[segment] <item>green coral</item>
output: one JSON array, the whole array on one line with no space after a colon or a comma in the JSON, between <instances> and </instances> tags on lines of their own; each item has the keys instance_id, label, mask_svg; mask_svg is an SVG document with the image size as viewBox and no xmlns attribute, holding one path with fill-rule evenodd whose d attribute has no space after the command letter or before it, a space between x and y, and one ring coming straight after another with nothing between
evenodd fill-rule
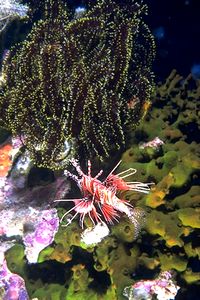
<instances>
[{"instance_id":1,"label":"green coral","mask_svg":"<svg viewBox=\"0 0 200 300\"><path fill-rule=\"evenodd\" d=\"M124 146L127 126L132 126L138 122L146 112L152 90L152 76L150 68L154 53L154 42L147 26L142 20L142 15L146 13L146 6L132 1L128 4L102 0L88 9L83 16L74 19L61 1L47 0L44 19L35 24L28 37L17 50L13 48L4 60L3 71L6 81L0 96L0 112L2 124L10 129L14 135L20 135L25 145L38 165L55 169L60 169L66 164L69 153L68 148L75 151L73 155L80 151L88 156L96 155L100 158L104 158L114 151Z\"/></svg>"},{"instance_id":2,"label":"green coral","mask_svg":"<svg viewBox=\"0 0 200 300\"><path fill-rule=\"evenodd\" d=\"M189 269L187 270L182 274L182 278L188 283L190 284L199 283L200 273L200 272L193 272L191 271L193 270Z\"/></svg>"},{"instance_id":3,"label":"green coral","mask_svg":"<svg viewBox=\"0 0 200 300\"><path fill-rule=\"evenodd\" d=\"M179 210L178 211L178 217L181 221L184 226L189 226L193 228L200 228L200 208L184 208Z\"/></svg>"},{"instance_id":4,"label":"green coral","mask_svg":"<svg viewBox=\"0 0 200 300\"><path fill-rule=\"evenodd\" d=\"M87 299L96 300L98 299L97 296L93 290L88 289L88 285L93 281L93 279L89 277L89 274L84 265L78 264L80 265L74 265L72 269L73 273L70 285L69 286L67 294L66 299L81 300Z\"/></svg>"},{"instance_id":5,"label":"green coral","mask_svg":"<svg viewBox=\"0 0 200 300\"><path fill-rule=\"evenodd\" d=\"M33 293L32 297L37 299L48 300L56 300L67 299L66 296L66 289L64 286L57 284L46 284L41 287L37 288L37 290Z\"/></svg>"},{"instance_id":6,"label":"green coral","mask_svg":"<svg viewBox=\"0 0 200 300\"><path fill-rule=\"evenodd\" d=\"M177 270L188 284L198 282L198 274L191 270L190 258L196 260L199 256L199 248L196 244L196 239L198 239L197 228L199 228L199 220L200 189L198 184L200 171L200 155L198 142L199 132L196 131L193 133L189 131L191 125L194 131L200 126L198 115L199 81L192 82L192 77L188 76L184 81L174 69L164 84L157 87L156 92L156 96L152 108L144 121L136 130L132 137L131 145L134 145L124 153L122 159L121 170L132 167L136 169L137 173L130 179L131 181L154 182L148 195L126 195L132 204L144 205L150 208L147 214L144 238L142 240L140 245L145 244L145 238L150 240L149 245L138 259L140 265L149 270L154 269L158 266L164 270L171 268ZM162 146L155 148L145 147L147 148L140 147L141 139L144 138L144 143L152 140L157 136L165 142ZM186 100L190 97L190 101Z\"/></svg>"},{"instance_id":7,"label":"green coral","mask_svg":"<svg viewBox=\"0 0 200 300\"><path fill-rule=\"evenodd\" d=\"M122 299L122 292L125 286L130 285L132 282L131 276L134 272L136 268L137 264L137 260L140 253L139 248L136 246L128 250L126 246L121 242L117 242L117 238L112 237L108 237L97 246L94 252L95 265L95 269L100 272L106 269L110 276L111 284L115 287L116 295L116 299Z\"/></svg>"},{"instance_id":8,"label":"green coral","mask_svg":"<svg viewBox=\"0 0 200 300\"><path fill-rule=\"evenodd\" d=\"M54 246L49 246L40 252L40 254L38 260L39 263L43 262L47 260L55 260L61 263L65 263L71 260L72 259L72 255L71 255L73 247L74 246L80 246L80 237L81 229L78 223L74 222L74 223L68 226L66 231L66 228L61 226L55 236L54 241Z\"/></svg>"},{"instance_id":9,"label":"green coral","mask_svg":"<svg viewBox=\"0 0 200 300\"><path fill-rule=\"evenodd\" d=\"M163 254L159 253L159 258L161 266L161 269L164 271L172 270L173 269L178 271L181 272L185 271L187 267L187 262L186 258L180 257L179 255L171 254L172 255Z\"/></svg>"},{"instance_id":10,"label":"green coral","mask_svg":"<svg viewBox=\"0 0 200 300\"><path fill-rule=\"evenodd\" d=\"M194 248L193 249L192 244L191 242L184 245L185 254L186 253L188 257L194 257L198 256L199 260L200 258L200 247L196 247Z\"/></svg>"},{"instance_id":11,"label":"green coral","mask_svg":"<svg viewBox=\"0 0 200 300\"><path fill-rule=\"evenodd\" d=\"M26 258L24 252L24 248L22 245L18 244L16 244L6 252L5 259L6 257L8 269L13 273L16 273L23 277L23 278L26 277Z\"/></svg>"},{"instance_id":12,"label":"green coral","mask_svg":"<svg viewBox=\"0 0 200 300\"><path fill-rule=\"evenodd\" d=\"M130 223L128 219L125 220L121 220L120 223L115 225L112 229L112 234L113 234L118 237L117 238L119 241L131 243L132 242L135 240L136 232L134 225L135 224Z\"/></svg>"},{"instance_id":13,"label":"green coral","mask_svg":"<svg viewBox=\"0 0 200 300\"><path fill-rule=\"evenodd\" d=\"M184 229L179 226L179 221L176 215L172 214L165 214L161 212L154 210L149 215L147 218L146 224L146 228L149 233L154 235L158 235L162 237L162 239L166 241L166 245L169 247L177 246L182 247L184 244L183 239L182 241L181 237L184 232Z\"/></svg>"}]
</instances>

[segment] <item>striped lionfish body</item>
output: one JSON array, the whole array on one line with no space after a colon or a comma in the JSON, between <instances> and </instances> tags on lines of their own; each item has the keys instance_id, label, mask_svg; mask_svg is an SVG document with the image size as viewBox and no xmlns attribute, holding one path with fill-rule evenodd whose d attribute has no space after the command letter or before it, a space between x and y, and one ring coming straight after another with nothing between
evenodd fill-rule
<instances>
[{"instance_id":1,"label":"striped lionfish body","mask_svg":"<svg viewBox=\"0 0 200 300\"><path fill-rule=\"evenodd\" d=\"M92 162L88 161L88 174L85 174L81 169L76 159L72 159L71 162L75 168L79 176L73 174L66 170L64 174L74 180L77 184L82 194L82 198L74 199L60 199L54 201L72 201L75 205L62 216L61 221L65 218L64 217L74 210L75 214L69 222L65 226L72 222L73 219L78 215L80 215L80 221L82 228L85 216L88 215L91 220L93 224L105 221L107 223L113 224L113 220L118 220L119 213L125 213L131 220L133 213L133 209L130 203L126 200L121 199L116 195L118 191L126 190L130 190L139 192L148 193L149 192L151 183L131 182L127 182L123 179L136 173L136 170L131 168L116 175L112 174L119 165L121 161L117 164L104 181L99 180L100 175L104 172L102 170L94 177L92 177L91 172L91 163Z\"/></svg>"}]
</instances>

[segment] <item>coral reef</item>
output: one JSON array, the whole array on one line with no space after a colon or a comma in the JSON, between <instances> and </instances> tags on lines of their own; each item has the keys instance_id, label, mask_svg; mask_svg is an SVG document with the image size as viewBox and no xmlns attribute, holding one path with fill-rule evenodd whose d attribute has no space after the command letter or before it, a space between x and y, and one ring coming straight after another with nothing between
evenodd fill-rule
<instances>
[{"instance_id":1,"label":"coral reef","mask_svg":"<svg viewBox=\"0 0 200 300\"><path fill-rule=\"evenodd\" d=\"M9 137L0 148L1 158L3 162L1 166L0 180L1 184L0 189L0 224L0 241L2 249L7 240L12 240L13 243L21 241L25 246L25 253L29 262L36 262L40 251L53 242L54 236L58 229L59 224L59 220L56 209L50 207L49 205L56 196L61 197L68 189L68 185L65 178L58 177L53 183L49 183L45 185L40 185L30 188L28 185L28 178L34 165L27 155L27 153L19 150L21 145L18 139L11 140Z\"/></svg>"},{"instance_id":2,"label":"coral reef","mask_svg":"<svg viewBox=\"0 0 200 300\"><path fill-rule=\"evenodd\" d=\"M153 102L153 106L145 120L138 128L132 138L132 143L138 143L141 139L145 140L146 145L157 135L164 143L159 147L154 149L150 145L146 147L140 147L134 146L124 153L121 168L131 167L139 169L135 176L141 180L152 180L156 184L152 188L151 193L142 199L130 196L135 201L150 208L146 221L146 232L141 240L141 244L145 250L144 255L140 263L145 269L151 269L152 262L154 270L158 265L158 261L162 270L169 270L172 268L178 271L181 277L188 283L198 283L200 274L197 260L199 251L197 244L199 223L199 209L200 199L199 194L200 190L199 185L200 166L199 135L198 100L200 95L200 85L198 80L193 80L190 74L185 80L173 70L169 77L164 84L158 85ZM151 240L152 247L145 247L145 239L151 234ZM150 260L153 255L154 261Z\"/></svg>"},{"instance_id":3,"label":"coral reef","mask_svg":"<svg viewBox=\"0 0 200 300\"><path fill-rule=\"evenodd\" d=\"M28 37L17 50L12 48L4 60L2 74L5 79L0 96L0 113L3 126L10 129L14 135L19 135L35 162L40 166L56 169L61 169L66 165L68 157L72 154L84 153L88 157L97 155L100 159L124 147L127 129L136 125L146 112L148 107L152 90L152 74L150 70L151 63L154 56L154 42L147 26L142 20L142 15L146 13L146 6L133 1L126 4L122 2L103 0L92 6L81 16L73 18L64 6L61 1L46 0L45 17L35 25Z\"/></svg>"},{"instance_id":4,"label":"coral reef","mask_svg":"<svg viewBox=\"0 0 200 300\"><path fill-rule=\"evenodd\" d=\"M189 75L185 80L174 69L164 84L159 83L152 98L153 105L149 110L152 87L152 75L150 70L154 49L153 39L141 16L146 13L146 6L133 1L102 0L72 15L61 1L46 0L43 19L36 24L25 41L5 54L0 81L0 124L11 130L16 139L11 138L5 129L0 128L0 298L25 300L32 299L45 300L73 299L110 300L141 299L191 299L191 290L200 288L200 248L198 243L200 223L200 184L199 115L200 81ZM63 174L74 179L80 191L71 183L71 189L67 178L56 169L64 170L72 155L82 154L82 163L86 158L110 158L119 149L124 150L121 163L112 169L105 159L103 167L107 176L100 181L101 171L92 175L90 161L87 174L83 172L76 160L72 160L78 175L73 175L69 165ZM27 7L8 0L0 3L0 31L4 29L8 22L14 15L20 17L27 14ZM54 199L68 200L55 208ZM63 220L66 227L59 225L59 217ZM51 169L37 168L34 162L40 165ZM142 123L136 129L135 125L142 119ZM76 218L79 214L82 227ZM69 201L76 204L71 208ZM150 113L144 116L148 108ZM127 183L125 177L131 177ZM70 214L75 209L75 215ZM83 232L83 223L86 228Z\"/></svg>"},{"instance_id":5,"label":"coral reef","mask_svg":"<svg viewBox=\"0 0 200 300\"><path fill-rule=\"evenodd\" d=\"M32 231L30 234L30 232L24 235L23 240L23 242L25 246L25 253L27 260L31 263L35 263L37 262L39 253L50 244L53 242L55 234L58 231L59 221L56 210L52 209L53 210L43 210L39 215L37 214L32 217L34 220Z\"/></svg>"},{"instance_id":6,"label":"coral reef","mask_svg":"<svg viewBox=\"0 0 200 300\"><path fill-rule=\"evenodd\" d=\"M102 230L102 239L95 240L92 233L96 233L95 228L91 230L91 223L89 219L84 220L87 229L83 232L76 219L66 227L60 227L54 238L54 243L42 250L39 255L38 260L31 272L27 267L24 249L20 247L11 248L6 253L7 262L11 272L17 273L24 278L30 296L40 299L84 299L88 294L91 299L120 300L126 299L123 294L124 288L148 284L149 291L146 295L146 299L152 299L152 294L163 295L169 300L166 288L168 283L174 296L178 290L177 298L186 299L191 290L199 286L199 263L200 251L198 243L199 213L199 176L200 170L198 140L197 130L192 137L188 123L192 122L194 128L198 128L197 108L200 90L198 81L193 82L190 77L184 80L173 71L166 83L158 86L153 100L154 104L143 122L132 135L130 143L131 147L123 154L119 172L133 167L139 171L129 180L141 180L145 182L155 182L149 194L136 193L132 191L123 191L118 194L121 199L127 199L131 204L146 210L145 217L147 219L140 235L137 235L137 224L132 223L126 215L122 216L118 224L108 225L108 230L105 235ZM167 275L169 270L173 270L177 285L169 278L165 280L159 276L160 272ZM12 269L12 251L19 252L17 265ZM126 290L126 297L132 298L134 293L132 288ZM65 211L61 206L57 211L60 217ZM46 281L46 271L49 275L52 280ZM84 242L84 238L88 233L89 239ZM140 290L138 290L137 297L141 299ZM57 268L62 276L57 275ZM39 268L38 274L34 269ZM155 136L160 138L155 140ZM154 285L154 289L150 289Z\"/></svg>"},{"instance_id":7,"label":"coral reef","mask_svg":"<svg viewBox=\"0 0 200 300\"><path fill-rule=\"evenodd\" d=\"M68 299L74 300L73 299L77 300L81 298L84 299L88 298L93 300L97 299L97 298L92 290L88 289L88 285L93 281L93 279L89 277L89 274L84 265L79 264L72 267L73 274L72 277L68 290L66 297Z\"/></svg>"},{"instance_id":8,"label":"coral reef","mask_svg":"<svg viewBox=\"0 0 200 300\"><path fill-rule=\"evenodd\" d=\"M8 267L4 253L10 248L14 246L15 245L11 242L3 242L5 243L0 242L0 299L5 300L17 300L15 299L22 300L29 300L29 298L28 294L26 290L25 283L23 279L23 278L16 274L11 272ZM17 268L17 272L21 271ZM21 257L20 255L20 259L21 261Z\"/></svg>"}]
</instances>

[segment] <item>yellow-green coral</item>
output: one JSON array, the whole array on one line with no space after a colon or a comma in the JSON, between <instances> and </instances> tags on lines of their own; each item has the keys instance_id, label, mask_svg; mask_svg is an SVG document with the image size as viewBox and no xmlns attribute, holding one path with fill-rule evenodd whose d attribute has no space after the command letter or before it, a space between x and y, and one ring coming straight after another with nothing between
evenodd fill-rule
<instances>
[{"instance_id":1,"label":"yellow-green coral","mask_svg":"<svg viewBox=\"0 0 200 300\"><path fill-rule=\"evenodd\" d=\"M129 285L132 283L131 274L133 274L136 268L137 264L137 256L139 252L137 247L134 247L128 251L124 245L123 244L119 244L119 246L113 251L110 254L108 262L108 272L111 278L111 282L116 286L117 294L120 300L122 294L122 290L123 290L125 286Z\"/></svg>"},{"instance_id":2,"label":"yellow-green coral","mask_svg":"<svg viewBox=\"0 0 200 300\"><path fill-rule=\"evenodd\" d=\"M133 242L135 240L136 232L134 225L127 220L122 220L120 223L115 225L113 229L112 227L112 235L113 233L116 237L117 235L117 239L123 242Z\"/></svg>"},{"instance_id":3,"label":"yellow-green coral","mask_svg":"<svg viewBox=\"0 0 200 300\"><path fill-rule=\"evenodd\" d=\"M161 212L155 210L150 213L147 217L146 225L146 229L150 234L157 235L161 236L166 242L166 245L169 247L177 246L182 247L184 244L183 240L181 239L181 235L184 234L184 229L179 226L179 221L176 215L177 214L165 214Z\"/></svg>"},{"instance_id":4,"label":"yellow-green coral","mask_svg":"<svg viewBox=\"0 0 200 300\"><path fill-rule=\"evenodd\" d=\"M192 243L188 243L184 245L184 249L186 254L187 254L188 257L197 257L197 255L200 260L200 246L198 247L193 248L192 245Z\"/></svg>"},{"instance_id":5,"label":"yellow-green coral","mask_svg":"<svg viewBox=\"0 0 200 300\"><path fill-rule=\"evenodd\" d=\"M66 299L66 291L67 291L65 287L59 284L46 284L36 289L36 291L34 291L33 296L34 299L49 300L55 300Z\"/></svg>"},{"instance_id":6,"label":"yellow-green coral","mask_svg":"<svg viewBox=\"0 0 200 300\"><path fill-rule=\"evenodd\" d=\"M170 255L164 254L159 253L159 257L161 266L161 268L164 272L166 270L170 270L174 269L180 272L182 272L186 270L187 266L187 260L184 258L174 254L168 254Z\"/></svg>"},{"instance_id":7,"label":"yellow-green coral","mask_svg":"<svg viewBox=\"0 0 200 300\"><path fill-rule=\"evenodd\" d=\"M148 269L153 270L160 265L160 261L158 257L149 257L147 253L142 253L141 257L140 255L138 259L139 266L144 266Z\"/></svg>"},{"instance_id":8,"label":"yellow-green coral","mask_svg":"<svg viewBox=\"0 0 200 300\"><path fill-rule=\"evenodd\" d=\"M194 207L200 206L200 193L199 195L200 190L199 186L195 185L190 188L189 191L176 197L172 202L174 206L175 205L179 207L179 208Z\"/></svg>"},{"instance_id":9,"label":"yellow-green coral","mask_svg":"<svg viewBox=\"0 0 200 300\"><path fill-rule=\"evenodd\" d=\"M25 276L26 264L26 258L24 252L24 248L22 245L18 244L15 245L7 251L5 256L7 261L7 265L9 269L12 273L16 273L23 277Z\"/></svg>"},{"instance_id":10,"label":"yellow-green coral","mask_svg":"<svg viewBox=\"0 0 200 300\"><path fill-rule=\"evenodd\" d=\"M79 264L72 267L72 269L73 273L70 285L69 286L66 297L66 299L79 300L89 299L93 300L97 300L97 294L93 291L89 289L88 290L88 285L92 282L92 278L89 277L89 274L84 265Z\"/></svg>"},{"instance_id":11,"label":"yellow-green coral","mask_svg":"<svg viewBox=\"0 0 200 300\"><path fill-rule=\"evenodd\" d=\"M189 226L193 228L200 228L200 208L194 208L196 209L190 208L185 208L178 210L178 217L181 221L184 226Z\"/></svg>"},{"instance_id":12,"label":"yellow-green coral","mask_svg":"<svg viewBox=\"0 0 200 300\"><path fill-rule=\"evenodd\" d=\"M188 284L192 284L195 283L200 284L200 279L199 281L200 276L200 272L192 272L192 270L191 269L187 269L182 275L182 277Z\"/></svg>"},{"instance_id":13,"label":"yellow-green coral","mask_svg":"<svg viewBox=\"0 0 200 300\"><path fill-rule=\"evenodd\" d=\"M145 200L145 204L150 207L153 208L155 208L161 205L166 203L165 198L168 193L169 193L169 189L173 183L174 182L174 178L172 174L170 172L169 175L165 176L155 187L153 186L150 193L147 196Z\"/></svg>"}]
</instances>

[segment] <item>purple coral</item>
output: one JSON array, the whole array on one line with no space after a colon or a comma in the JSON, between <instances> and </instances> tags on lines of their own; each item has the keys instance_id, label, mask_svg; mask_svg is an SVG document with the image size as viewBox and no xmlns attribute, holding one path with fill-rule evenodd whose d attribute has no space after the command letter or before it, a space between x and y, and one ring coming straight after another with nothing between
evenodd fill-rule
<instances>
[{"instance_id":1,"label":"purple coral","mask_svg":"<svg viewBox=\"0 0 200 300\"><path fill-rule=\"evenodd\" d=\"M44 210L38 213L37 211L33 211L33 215L36 212L37 216L35 220L33 232L27 234L23 237L23 241L26 248L25 249L25 253L27 258L30 263L36 263L40 251L46 247L53 242L56 231L57 232L59 225L59 220L57 216L57 213L55 209L50 209L52 210Z\"/></svg>"},{"instance_id":2,"label":"purple coral","mask_svg":"<svg viewBox=\"0 0 200 300\"><path fill-rule=\"evenodd\" d=\"M18 158L15 158L9 173L7 172L0 177L0 236L4 235L7 239L12 237L15 242L16 236L21 237L25 245L25 252L30 263L37 262L37 258L40 251L49 245L53 240L59 226L59 220L56 209L49 209L49 205L55 197L63 197L63 196L69 188L66 178L58 178L52 183L41 186L37 186L30 189L27 185L27 180L32 164L27 152L22 154L18 151L21 146L21 142L18 138L12 141L12 152ZM6 252L2 249L2 253ZM27 233L27 228L29 229Z\"/></svg>"},{"instance_id":3,"label":"purple coral","mask_svg":"<svg viewBox=\"0 0 200 300\"><path fill-rule=\"evenodd\" d=\"M7 266L5 258L0 269L0 288L2 288L3 294L1 299L4 300L29 300L29 297L27 292L26 289L24 280L18 275L10 272Z\"/></svg>"}]
</instances>

